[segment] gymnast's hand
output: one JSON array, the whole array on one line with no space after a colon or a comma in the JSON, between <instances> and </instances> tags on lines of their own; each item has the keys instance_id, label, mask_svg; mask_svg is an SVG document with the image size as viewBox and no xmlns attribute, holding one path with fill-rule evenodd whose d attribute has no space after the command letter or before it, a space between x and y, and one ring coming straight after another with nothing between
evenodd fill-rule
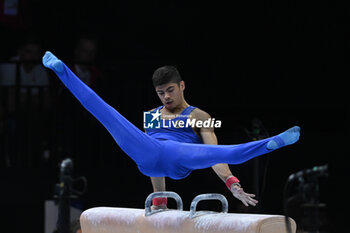
<instances>
[{"instance_id":1,"label":"gymnast's hand","mask_svg":"<svg viewBox=\"0 0 350 233\"><path fill-rule=\"evenodd\" d=\"M244 192L243 188L240 187L240 185L234 184L233 183L230 190L234 196L235 197L239 200L246 206L252 205L253 206L257 206L255 205L259 202L258 201L252 198L256 196L253 194L251 194Z\"/></svg>"}]
</instances>

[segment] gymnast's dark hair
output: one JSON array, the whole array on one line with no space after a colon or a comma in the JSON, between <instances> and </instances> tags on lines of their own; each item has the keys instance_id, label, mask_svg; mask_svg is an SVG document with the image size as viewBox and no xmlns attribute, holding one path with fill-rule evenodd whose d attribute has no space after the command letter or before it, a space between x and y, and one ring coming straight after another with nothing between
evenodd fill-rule
<instances>
[{"instance_id":1,"label":"gymnast's dark hair","mask_svg":"<svg viewBox=\"0 0 350 233\"><path fill-rule=\"evenodd\" d=\"M179 84L182 80L182 79L179 72L175 66L171 66L167 65L165 66L163 66L155 70L152 77L152 80L154 87L165 84L170 83L170 82Z\"/></svg>"}]
</instances>

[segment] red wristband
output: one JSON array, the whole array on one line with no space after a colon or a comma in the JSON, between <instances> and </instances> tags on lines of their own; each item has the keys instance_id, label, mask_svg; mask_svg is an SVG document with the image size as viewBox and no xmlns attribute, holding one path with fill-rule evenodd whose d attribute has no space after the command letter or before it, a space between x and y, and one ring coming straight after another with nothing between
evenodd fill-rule
<instances>
[{"instance_id":1,"label":"red wristband","mask_svg":"<svg viewBox=\"0 0 350 233\"><path fill-rule=\"evenodd\" d=\"M166 206L167 204L167 198L153 198L152 203L152 205L157 206Z\"/></svg>"},{"instance_id":2,"label":"red wristband","mask_svg":"<svg viewBox=\"0 0 350 233\"><path fill-rule=\"evenodd\" d=\"M240 182L237 177L233 176L229 177L226 181L226 186L229 187L227 188L231 190L231 185L235 183L239 183Z\"/></svg>"}]
</instances>

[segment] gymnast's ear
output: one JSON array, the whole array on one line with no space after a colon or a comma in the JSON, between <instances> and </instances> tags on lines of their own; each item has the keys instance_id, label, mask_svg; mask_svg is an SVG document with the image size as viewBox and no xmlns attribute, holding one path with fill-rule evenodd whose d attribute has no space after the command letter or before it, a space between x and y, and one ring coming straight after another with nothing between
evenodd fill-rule
<instances>
[{"instance_id":1,"label":"gymnast's ear","mask_svg":"<svg viewBox=\"0 0 350 233\"><path fill-rule=\"evenodd\" d=\"M179 86L182 92L183 91L185 90L185 82L183 80L179 82Z\"/></svg>"}]
</instances>

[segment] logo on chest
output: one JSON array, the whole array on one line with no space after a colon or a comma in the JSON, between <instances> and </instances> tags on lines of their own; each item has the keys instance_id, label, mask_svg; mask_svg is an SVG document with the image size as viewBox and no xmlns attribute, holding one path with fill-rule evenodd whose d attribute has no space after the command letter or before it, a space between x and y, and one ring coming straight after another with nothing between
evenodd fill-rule
<instances>
[{"instance_id":1,"label":"logo on chest","mask_svg":"<svg viewBox=\"0 0 350 233\"><path fill-rule=\"evenodd\" d=\"M158 109L156 112L151 112L147 111L143 113L143 125L144 129L155 128L160 128L161 126L161 120L160 118L161 114Z\"/></svg>"}]
</instances>

